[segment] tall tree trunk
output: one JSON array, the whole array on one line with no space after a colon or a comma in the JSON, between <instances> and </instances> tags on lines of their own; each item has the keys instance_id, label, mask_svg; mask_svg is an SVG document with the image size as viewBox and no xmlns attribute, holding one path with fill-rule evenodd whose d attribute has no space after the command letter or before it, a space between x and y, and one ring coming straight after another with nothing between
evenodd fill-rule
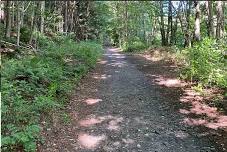
<instances>
[{"instance_id":1,"label":"tall tree trunk","mask_svg":"<svg viewBox=\"0 0 227 152\"><path fill-rule=\"evenodd\" d=\"M65 3L65 7L64 10L65 8L64 15L64 31L67 35L68 29L68 1L66 1Z\"/></svg>"},{"instance_id":2,"label":"tall tree trunk","mask_svg":"<svg viewBox=\"0 0 227 152\"><path fill-rule=\"evenodd\" d=\"M223 32L224 27L223 29L224 25L224 17L223 13L224 15L223 10L223 3L224 2L220 1L215 2L217 3L217 8L216 6L217 12L217 19L216 34L216 38L219 39L223 37L223 33L224 31Z\"/></svg>"},{"instance_id":3,"label":"tall tree trunk","mask_svg":"<svg viewBox=\"0 0 227 152\"><path fill-rule=\"evenodd\" d=\"M213 19L213 4L212 3L214 2L210 1L208 1L206 2L207 8L208 20L207 25L208 23L208 35L209 37L213 37L214 36L214 32Z\"/></svg>"},{"instance_id":4,"label":"tall tree trunk","mask_svg":"<svg viewBox=\"0 0 227 152\"><path fill-rule=\"evenodd\" d=\"M21 2L17 1L17 46L19 46L20 40L20 26L21 22L20 17L21 14L20 9L20 3Z\"/></svg>"},{"instance_id":5,"label":"tall tree trunk","mask_svg":"<svg viewBox=\"0 0 227 152\"><path fill-rule=\"evenodd\" d=\"M200 9L200 2L198 1L194 1L195 5L195 22L194 37L195 42L196 41L200 41L201 40L200 29L200 12L201 14Z\"/></svg>"},{"instance_id":6,"label":"tall tree trunk","mask_svg":"<svg viewBox=\"0 0 227 152\"><path fill-rule=\"evenodd\" d=\"M13 1L12 4L12 11L11 24L12 28L16 27L15 26L15 3L17 3Z\"/></svg>"},{"instance_id":7,"label":"tall tree trunk","mask_svg":"<svg viewBox=\"0 0 227 152\"><path fill-rule=\"evenodd\" d=\"M124 18L125 23L124 21L125 28L124 26L125 30L124 37L124 41L126 45L126 49L127 48L128 42L128 3L126 0L124 4L125 5Z\"/></svg>"},{"instance_id":8,"label":"tall tree trunk","mask_svg":"<svg viewBox=\"0 0 227 152\"><path fill-rule=\"evenodd\" d=\"M76 36L75 38L78 42L79 41L81 40L83 36L81 32L81 28L79 15L80 13L83 14L80 12L78 12L82 9L80 8L81 6L82 1L75 1L75 7L72 21L73 21L72 25L72 29L74 32Z\"/></svg>"},{"instance_id":9,"label":"tall tree trunk","mask_svg":"<svg viewBox=\"0 0 227 152\"><path fill-rule=\"evenodd\" d=\"M58 3L59 5L57 11L58 9L58 15L61 16L58 20L58 32L63 33L64 23L64 21L62 13L62 3L60 0Z\"/></svg>"},{"instance_id":10,"label":"tall tree trunk","mask_svg":"<svg viewBox=\"0 0 227 152\"><path fill-rule=\"evenodd\" d=\"M221 26L221 30L222 32L221 37L223 38L225 35L225 24L226 26L225 22L226 16L225 14L224 16L225 12L224 13L225 9L226 5L225 7L226 3L226 1L221 2L223 3L222 8L223 12L222 10L222 18L221 22L222 20L221 24L222 22Z\"/></svg>"},{"instance_id":11,"label":"tall tree trunk","mask_svg":"<svg viewBox=\"0 0 227 152\"><path fill-rule=\"evenodd\" d=\"M146 31L146 22L145 18L146 18L145 14L143 14L143 36L144 42L148 43L147 42ZM129 35L129 37L130 37L130 36Z\"/></svg>"},{"instance_id":12,"label":"tall tree trunk","mask_svg":"<svg viewBox=\"0 0 227 152\"><path fill-rule=\"evenodd\" d=\"M5 22L5 18L6 12L5 14L6 10L5 12L4 7L5 9L4 4L5 6L4 2L3 2L0 0L0 19L1 23L4 23L5 25L4 20Z\"/></svg>"},{"instance_id":13,"label":"tall tree trunk","mask_svg":"<svg viewBox=\"0 0 227 152\"><path fill-rule=\"evenodd\" d=\"M79 3L74 1L69 1L70 5L69 4L70 8L70 13L69 17L70 15L69 24L69 29L68 27L69 31L69 32L73 32L74 26L74 21L75 23L74 18L74 14L77 10L77 7L75 6L78 6L74 4Z\"/></svg>"},{"instance_id":14,"label":"tall tree trunk","mask_svg":"<svg viewBox=\"0 0 227 152\"><path fill-rule=\"evenodd\" d=\"M40 32L43 33L44 31L44 19L45 5L45 1L41 1L40 4L40 10L41 14L40 19Z\"/></svg>"},{"instance_id":15,"label":"tall tree trunk","mask_svg":"<svg viewBox=\"0 0 227 152\"><path fill-rule=\"evenodd\" d=\"M11 1L6 1L6 28L5 37L8 38L10 37L11 27L11 17L10 13Z\"/></svg>"},{"instance_id":16,"label":"tall tree trunk","mask_svg":"<svg viewBox=\"0 0 227 152\"><path fill-rule=\"evenodd\" d=\"M165 32L164 25L164 20L163 5L163 1L159 1L160 5L160 13L161 21L160 25L161 23L160 28L161 33L162 45L165 46L166 44Z\"/></svg>"},{"instance_id":17,"label":"tall tree trunk","mask_svg":"<svg viewBox=\"0 0 227 152\"><path fill-rule=\"evenodd\" d=\"M175 23L173 31L173 41L175 45L177 41L176 35L178 22L177 21L177 17L175 20Z\"/></svg>"},{"instance_id":18,"label":"tall tree trunk","mask_svg":"<svg viewBox=\"0 0 227 152\"><path fill-rule=\"evenodd\" d=\"M25 11L24 13L25 9L24 11L25 7L24 9L25 3L25 1L22 1L21 4L22 5L21 8L21 14L20 21L21 19L20 23L21 21L21 27L23 27L24 23L24 15Z\"/></svg>"},{"instance_id":19,"label":"tall tree trunk","mask_svg":"<svg viewBox=\"0 0 227 152\"><path fill-rule=\"evenodd\" d=\"M172 4L171 0L169 0L168 5L168 22L167 31L166 40L168 45L169 45L171 40L170 40L172 36L171 37L173 28L172 17Z\"/></svg>"},{"instance_id":20,"label":"tall tree trunk","mask_svg":"<svg viewBox=\"0 0 227 152\"><path fill-rule=\"evenodd\" d=\"M190 30L191 32L190 23L191 9L192 1L189 0L187 3L187 7L186 22L187 22L186 25L185 38L185 42L184 47L191 47L191 34Z\"/></svg>"},{"instance_id":21,"label":"tall tree trunk","mask_svg":"<svg viewBox=\"0 0 227 152\"><path fill-rule=\"evenodd\" d=\"M32 44L33 35L34 29L34 20L35 14L35 10L36 6L35 8L35 2L33 2L32 7L31 20L30 29L31 27L30 31L31 29L30 37L29 44Z\"/></svg>"}]
</instances>

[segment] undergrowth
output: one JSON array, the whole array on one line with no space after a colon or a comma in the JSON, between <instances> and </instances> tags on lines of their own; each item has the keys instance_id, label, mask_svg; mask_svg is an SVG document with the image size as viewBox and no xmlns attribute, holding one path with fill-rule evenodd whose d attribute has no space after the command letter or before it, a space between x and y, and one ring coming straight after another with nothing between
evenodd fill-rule
<instances>
[{"instance_id":1,"label":"undergrowth","mask_svg":"<svg viewBox=\"0 0 227 152\"><path fill-rule=\"evenodd\" d=\"M122 51L129 52L137 52L142 51L147 48L149 47L141 40L137 37L134 38L127 41L129 42L123 44L122 49L124 50Z\"/></svg>"},{"instance_id":2,"label":"undergrowth","mask_svg":"<svg viewBox=\"0 0 227 152\"><path fill-rule=\"evenodd\" d=\"M57 109L63 107L70 92L78 80L91 68L95 65L97 59L100 55L102 50L101 46L95 42L84 42L76 43L69 38L60 36L59 37L49 38L41 35L39 38L40 51L35 55L29 55L19 59L12 58L4 59L2 65L2 86L2 100L1 105L2 115L1 126L2 132L1 137L2 147L2 151L21 151L22 149L25 151L36 151L37 143L40 139L40 132L41 130L39 124L42 115L49 116Z\"/></svg>"},{"instance_id":3,"label":"undergrowth","mask_svg":"<svg viewBox=\"0 0 227 152\"><path fill-rule=\"evenodd\" d=\"M159 60L170 60L181 67L181 78L195 82L198 84L199 88L210 87L215 86L223 89L227 89L227 58L226 53L227 49L226 44L226 40L218 41L214 39L204 38L202 41L195 44L191 48L187 48L183 49L179 47L175 46L167 47L154 46L150 46L147 50L145 46L141 48L142 44L137 47L136 45L132 45L132 50L130 49L131 45L128 45L128 48L124 51L139 52L136 50L142 50L142 51L150 54Z\"/></svg>"},{"instance_id":4,"label":"undergrowth","mask_svg":"<svg viewBox=\"0 0 227 152\"><path fill-rule=\"evenodd\" d=\"M190 48L188 48L182 51L186 59L186 63L184 68L182 72L182 78L187 79L189 79L198 83L199 83L205 87L217 86L221 88L227 88L227 61L225 58L224 51L226 51L227 49L226 45L222 42L218 42L215 40L207 38Z\"/></svg>"}]
</instances>

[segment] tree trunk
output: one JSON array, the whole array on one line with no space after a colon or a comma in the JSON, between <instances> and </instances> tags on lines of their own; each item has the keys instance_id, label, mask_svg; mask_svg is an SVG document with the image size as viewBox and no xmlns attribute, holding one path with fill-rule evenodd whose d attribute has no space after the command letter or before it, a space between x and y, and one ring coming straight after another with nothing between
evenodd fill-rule
<instances>
[{"instance_id":1,"label":"tree trunk","mask_svg":"<svg viewBox=\"0 0 227 152\"><path fill-rule=\"evenodd\" d=\"M226 1L221 2L223 3L222 8L222 18L221 22L222 20L221 25L221 37L223 38L225 35L225 21L226 15L223 15L226 13L224 12L226 5L225 7Z\"/></svg>"},{"instance_id":2,"label":"tree trunk","mask_svg":"<svg viewBox=\"0 0 227 152\"><path fill-rule=\"evenodd\" d=\"M6 16L5 12L7 11L4 10L5 6L4 8L5 3L3 2L1 2L1 0L0 1L0 19L1 23L2 23L6 24L4 23L5 19L5 14Z\"/></svg>"},{"instance_id":3,"label":"tree trunk","mask_svg":"<svg viewBox=\"0 0 227 152\"><path fill-rule=\"evenodd\" d=\"M69 1L70 5L69 4L70 8L70 16L69 14L70 18L69 23L69 29L68 27L69 31L69 32L73 32L74 26L74 14L77 10L77 8L75 4L76 3L78 2L72 1L73 2Z\"/></svg>"},{"instance_id":4,"label":"tree trunk","mask_svg":"<svg viewBox=\"0 0 227 152\"><path fill-rule=\"evenodd\" d=\"M43 33L44 31L44 17L45 5L45 1L41 1L40 4L40 12L41 12L40 16L41 14L40 19L40 32Z\"/></svg>"},{"instance_id":5,"label":"tree trunk","mask_svg":"<svg viewBox=\"0 0 227 152\"><path fill-rule=\"evenodd\" d=\"M21 8L22 6L21 11L22 9L21 14L20 20L21 24L21 27L23 27L24 23L24 12L25 14L24 10L25 12L24 7L25 5L25 1L22 1L21 4L22 4Z\"/></svg>"},{"instance_id":6,"label":"tree trunk","mask_svg":"<svg viewBox=\"0 0 227 152\"><path fill-rule=\"evenodd\" d=\"M168 5L168 21L167 32L166 39L168 46L170 44L171 40L170 40L172 37L173 28L172 17L172 6L171 2L172 4L171 0L169 0ZM171 34L171 38L170 36Z\"/></svg>"},{"instance_id":7,"label":"tree trunk","mask_svg":"<svg viewBox=\"0 0 227 152\"><path fill-rule=\"evenodd\" d=\"M8 38L10 37L11 27L11 17L10 13L11 1L6 1L6 28L5 37Z\"/></svg>"},{"instance_id":8,"label":"tree trunk","mask_svg":"<svg viewBox=\"0 0 227 152\"><path fill-rule=\"evenodd\" d=\"M160 13L161 21L160 25L161 23L160 28L162 42L162 45L165 46L166 44L165 32L164 25L164 21L163 6L163 1L158 2L160 3Z\"/></svg>"},{"instance_id":9,"label":"tree trunk","mask_svg":"<svg viewBox=\"0 0 227 152\"><path fill-rule=\"evenodd\" d=\"M213 19L213 6L212 1L208 1L206 2L207 4L207 8L208 20L207 25L208 23L208 35L209 37L213 37L214 36L214 32Z\"/></svg>"},{"instance_id":10,"label":"tree trunk","mask_svg":"<svg viewBox=\"0 0 227 152\"><path fill-rule=\"evenodd\" d=\"M178 22L177 23L177 18L176 18L174 27L173 32L173 41L175 45L177 41L176 35Z\"/></svg>"},{"instance_id":11,"label":"tree trunk","mask_svg":"<svg viewBox=\"0 0 227 152\"><path fill-rule=\"evenodd\" d=\"M124 16L124 26L125 24L124 29L125 27L124 36L124 41L126 45L126 49L127 48L128 42L128 9L127 11L128 7L128 3L126 0L124 4L125 5Z\"/></svg>"},{"instance_id":12,"label":"tree trunk","mask_svg":"<svg viewBox=\"0 0 227 152\"><path fill-rule=\"evenodd\" d=\"M184 47L191 47L191 31L190 33L191 30L190 25L190 21L191 9L192 1L189 0L187 3L188 8L187 6L186 22L187 22L185 34L185 42Z\"/></svg>"},{"instance_id":13,"label":"tree trunk","mask_svg":"<svg viewBox=\"0 0 227 152\"><path fill-rule=\"evenodd\" d=\"M20 40L20 23L21 25L20 17L21 13L20 15L20 3L21 2L17 1L17 46L19 46Z\"/></svg>"},{"instance_id":14,"label":"tree trunk","mask_svg":"<svg viewBox=\"0 0 227 152\"><path fill-rule=\"evenodd\" d=\"M67 35L68 29L68 1L66 1L65 4L64 19L64 31Z\"/></svg>"},{"instance_id":15,"label":"tree trunk","mask_svg":"<svg viewBox=\"0 0 227 152\"><path fill-rule=\"evenodd\" d=\"M64 25L64 21L62 13L62 3L60 0L58 3L59 5L57 11L58 9L58 16L62 16L58 19L58 32L63 33Z\"/></svg>"},{"instance_id":16,"label":"tree trunk","mask_svg":"<svg viewBox=\"0 0 227 152\"><path fill-rule=\"evenodd\" d=\"M200 9L200 2L198 1L194 1L195 5L195 22L194 37L195 42L196 41L200 41L201 40L200 29L200 12L201 14Z\"/></svg>"},{"instance_id":17,"label":"tree trunk","mask_svg":"<svg viewBox=\"0 0 227 152\"><path fill-rule=\"evenodd\" d=\"M144 43L145 41L147 45L147 41L146 30L146 22L145 18L146 18L145 14L143 14L143 35ZM130 36L129 35L129 37L130 37Z\"/></svg>"},{"instance_id":18,"label":"tree trunk","mask_svg":"<svg viewBox=\"0 0 227 152\"><path fill-rule=\"evenodd\" d=\"M217 21L216 34L216 38L219 39L223 37L224 22L223 7L223 2L221 1L217 1L217 8L216 6L217 12Z\"/></svg>"},{"instance_id":19,"label":"tree trunk","mask_svg":"<svg viewBox=\"0 0 227 152\"><path fill-rule=\"evenodd\" d=\"M17 2L12 2L12 12L11 25L13 29L15 26L15 3Z\"/></svg>"},{"instance_id":20,"label":"tree trunk","mask_svg":"<svg viewBox=\"0 0 227 152\"><path fill-rule=\"evenodd\" d=\"M31 20L30 29L31 27L30 31L31 29L30 37L29 44L32 44L33 35L34 29L34 20L35 14L35 10L36 6L35 8L35 2L34 1L32 7Z\"/></svg>"}]
</instances>

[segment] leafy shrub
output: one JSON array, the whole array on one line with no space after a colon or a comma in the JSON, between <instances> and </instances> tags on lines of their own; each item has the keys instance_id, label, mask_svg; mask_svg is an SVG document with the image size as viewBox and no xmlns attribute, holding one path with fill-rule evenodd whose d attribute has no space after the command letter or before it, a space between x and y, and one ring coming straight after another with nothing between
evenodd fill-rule
<instances>
[{"instance_id":1,"label":"leafy shrub","mask_svg":"<svg viewBox=\"0 0 227 152\"><path fill-rule=\"evenodd\" d=\"M76 43L69 39L62 39L56 43L55 40L51 40L50 38L44 36L40 36L40 44L46 43L46 45L42 45L42 50L37 56L27 56L21 59L9 59L3 62L2 67L2 100L1 104L2 110L2 151L17 151L18 149L23 149L26 151L36 151L36 143L39 139L39 134L40 130L39 123L41 115L48 115L62 105L67 97L67 94L72 90L73 84L79 80L87 71L89 68L94 66L97 59L100 55L101 49L101 45L94 42L86 42Z\"/></svg>"},{"instance_id":2,"label":"leafy shrub","mask_svg":"<svg viewBox=\"0 0 227 152\"><path fill-rule=\"evenodd\" d=\"M32 32L29 28L24 26L24 28L23 26L20 30L20 35L21 33L20 38L20 40L23 42L28 43L30 39L31 32Z\"/></svg>"},{"instance_id":3,"label":"leafy shrub","mask_svg":"<svg viewBox=\"0 0 227 152\"><path fill-rule=\"evenodd\" d=\"M226 50L226 46L222 43L217 42L214 40L206 38L201 42L195 45L191 48L184 50L184 52L187 58L187 63L186 67L183 71L182 75L184 78L188 78L196 80L201 82L202 84L207 85L213 85L215 84L221 87L227 88L227 82L226 61L223 54L224 50Z\"/></svg>"},{"instance_id":4,"label":"leafy shrub","mask_svg":"<svg viewBox=\"0 0 227 152\"><path fill-rule=\"evenodd\" d=\"M124 51L129 52L139 51L143 50L147 48L147 45L143 42L139 40L135 40L137 41L130 41L127 45L126 47L126 44L123 48Z\"/></svg>"}]
</instances>

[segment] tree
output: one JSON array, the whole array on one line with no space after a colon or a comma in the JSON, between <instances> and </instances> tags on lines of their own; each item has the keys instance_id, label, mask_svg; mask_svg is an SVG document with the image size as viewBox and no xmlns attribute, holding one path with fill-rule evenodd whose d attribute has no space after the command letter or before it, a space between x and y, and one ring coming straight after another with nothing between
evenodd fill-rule
<instances>
[{"instance_id":1,"label":"tree","mask_svg":"<svg viewBox=\"0 0 227 152\"><path fill-rule=\"evenodd\" d=\"M69 2L67 1L64 6L64 11L65 9L64 14L64 33L65 31L67 35L68 29L68 8Z\"/></svg>"},{"instance_id":2,"label":"tree","mask_svg":"<svg viewBox=\"0 0 227 152\"><path fill-rule=\"evenodd\" d=\"M162 44L163 46L167 45L166 41L165 32L164 17L163 8L163 1L158 2L160 3L160 24L161 38Z\"/></svg>"},{"instance_id":3,"label":"tree","mask_svg":"<svg viewBox=\"0 0 227 152\"><path fill-rule=\"evenodd\" d=\"M126 0L124 3L124 20L125 24L124 22L125 27L123 28L125 29L124 34L125 32L124 37L124 41L126 45L127 48L128 38L128 3Z\"/></svg>"},{"instance_id":4,"label":"tree","mask_svg":"<svg viewBox=\"0 0 227 152\"><path fill-rule=\"evenodd\" d=\"M20 3L21 2L17 1L17 46L21 45L20 44L20 34L21 22L20 18L21 20L21 12L20 7Z\"/></svg>"},{"instance_id":5,"label":"tree","mask_svg":"<svg viewBox=\"0 0 227 152\"><path fill-rule=\"evenodd\" d=\"M34 24L35 20L35 16L36 2L32 2L32 10L31 14L30 18L31 16L30 21L31 19L30 26L30 32L31 30L30 37L29 44L32 44L33 34L35 27L35 22Z\"/></svg>"},{"instance_id":6,"label":"tree","mask_svg":"<svg viewBox=\"0 0 227 152\"><path fill-rule=\"evenodd\" d=\"M198 1L194 1L195 7L195 23L194 27L195 25L194 30L194 40L196 41L200 41L201 40L200 29L200 12L201 14L200 9L200 2Z\"/></svg>"},{"instance_id":7,"label":"tree","mask_svg":"<svg viewBox=\"0 0 227 152\"><path fill-rule=\"evenodd\" d=\"M208 35L209 37L213 37L214 36L214 32L213 19L213 2L211 1L207 1L206 4L207 8L208 22L207 20L208 30Z\"/></svg>"},{"instance_id":8,"label":"tree","mask_svg":"<svg viewBox=\"0 0 227 152\"><path fill-rule=\"evenodd\" d=\"M168 5L168 21L167 36L167 40L168 44L171 44L172 43L171 38L173 38L173 25L172 10L172 2L173 1L169 0Z\"/></svg>"},{"instance_id":9,"label":"tree","mask_svg":"<svg viewBox=\"0 0 227 152\"><path fill-rule=\"evenodd\" d=\"M40 32L43 33L44 31L44 17L45 5L45 1L40 1L40 15L41 13L40 18Z\"/></svg>"},{"instance_id":10,"label":"tree","mask_svg":"<svg viewBox=\"0 0 227 152\"><path fill-rule=\"evenodd\" d=\"M11 6L11 1L6 1L6 30L5 34L6 38L9 38L10 37L11 27L11 14L10 10Z\"/></svg>"},{"instance_id":11,"label":"tree","mask_svg":"<svg viewBox=\"0 0 227 152\"><path fill-rule=\"evenodd\" d=\"M224 10L223 12L224 8L223 10L224 5L222 4L225 4L221 1L217 1L216 4L217 2L216 12L217 10L217 19L216 34L216 38L219 39L223 37L224 33Z\"/></svg>"}]
</instances>

